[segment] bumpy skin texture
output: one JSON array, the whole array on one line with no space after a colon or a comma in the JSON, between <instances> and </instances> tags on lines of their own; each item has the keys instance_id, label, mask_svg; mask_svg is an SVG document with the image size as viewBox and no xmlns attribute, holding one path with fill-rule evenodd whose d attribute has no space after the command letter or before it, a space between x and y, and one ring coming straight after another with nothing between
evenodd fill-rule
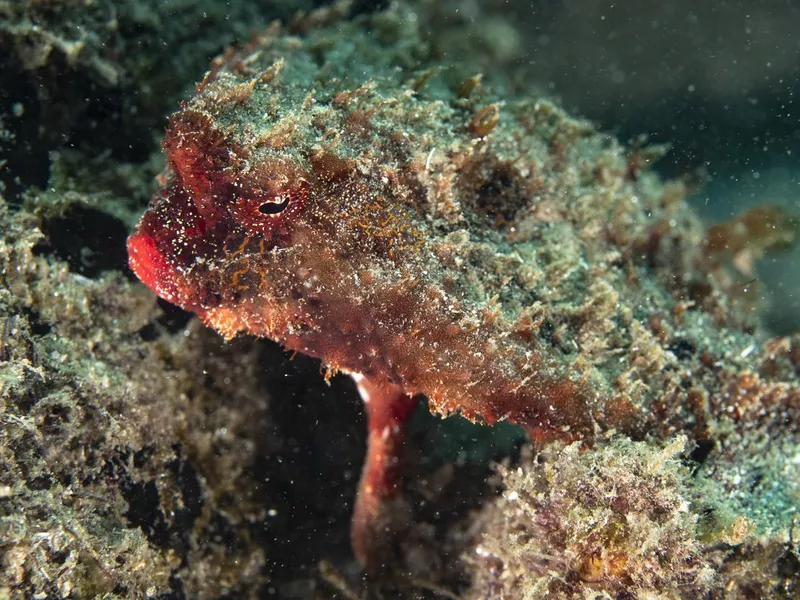
<instances>
[{"instance_id":1,"label":"bumpy skin texture","mask_svg":"<svg viewBox=\"0 0 800 600\"><path fill-rule=\"evenodd\" d=\"M626 154L613 140L566 116L547 101L514 100L514 91L502 81L481 84L478 65L459 65L446 71L436 68L435 52L403 12L374 16L372 24L323 23L337 16L334 11L296 26L299 36L274 27L243 49L218 58L192 98L170 120L165 142L169 165L163 187L128 242L131 265L141 280L163 298L193 312L228 338L242 332L277 339L285 348L318 357L330 370L362 374L377 393L374 403L424 394L433 410L490 423L506 419L524 426L535 440L592 438L597 431L615 429L635 436L688 430L695 439L707 439L713 418L730 413L726 400L743 391L738 376L752 368L752 336L736 329L745 320L737 309L736 284L700 255L704 234L683 202L681 185L663 186L641 167L648 161L641 151ZM783 365L779 382L751 380L796 429L798 397L794 368ZM736 419L736 423L772 422L763 408ZM384 480L382 468L367 469L361 486ZM370 433L381 433L386 420L375 419ZM407 410L391 424L401 430Z\"/></svg>"},{"instance_id":2,"label":"bumpy skin texture","mask_svg":"<svg viewBox=\"0 0 800 600\"><path fill-rule=\"evenodd\" d=\"M514 323L505 315L501 294L534 300L536 291L523 289L518 280L528 268L508 240L514 202L523 213L541 168L525 158L547 142L536 138L513 140L514 124L485 138L472 134L473 107L415 98L403 83L410 73L387 70L373 73L337 63L348 79L337 80L326 93L297 85L311 67L317 77L332 78L330 63L314 66L312 53L322 40L266 37L252 54L223 62L201 85L199 95L172 117L165 142L170 168L165 189L142 220L129 245L132 266L141 279L164 298L194 312L228 338L243 331L279 340L287 348L322 358L327 366L399 384L410 394L424 393L437 410L492 422L507 418L542 431L590 433L590 413L601 397L565 371L568 365L537 339L535 318L513 297ZM470 264L475 254L491 255L499 271L483 282ZM529 108L533 116L552 111L545 105ZM398 90L410 92L393 98L381 94Z\"/></svg>"}]
</instances>

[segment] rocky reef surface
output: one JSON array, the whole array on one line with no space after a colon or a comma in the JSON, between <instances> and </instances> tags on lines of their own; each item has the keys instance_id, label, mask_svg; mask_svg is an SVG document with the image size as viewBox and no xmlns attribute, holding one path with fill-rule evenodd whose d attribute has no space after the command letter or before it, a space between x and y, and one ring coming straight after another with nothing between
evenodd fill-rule
<instances>
[{"instance_id":1,"label":"rocky reef surface","mask_svg":"<svg viewBox=\"0 0 800 600\"><path fill-rule=\"evenodd\" d=\"M451 5L428 2L389 8L342 4L292 17L286 5L162 3L0 3L2 71L16 85L3 98L3 193L0 228L0 598L365 598L792 598L800 594L796 515L800 499L799 393L800 339L770 336L760 325L759 291L748 270L750 259L794 242L796 225L782 209L753 210L708 230L684 201L697 183L688 177L665 184L648 170L660 148L622 147L587 124L568 117L526 81L517 31L492 2L461 18ZM569 184L551 178L541 183L545 201L525 221L529 237L542 236L550 253L536 252L530 286L550 282L536 332L564 348L576 339L577 360L617 373L612 382L625 396L609 419L620 431L598 432L591 448L559 442L530 450L521 433L503 423L491 429L417 413L404 458L410 525L388 570L365 580L350 552L347 529L367 435L355 386L344 377L325 384L315 360L287 355L273 343L241 336L228 343L187 314L158 300L127 271L124 240L154 190L163 162L158 144L166 116L201 77L212 53L276 16L290 24L270 30L287 44L303 44L304 32L325 26L338 29L337 39L379 33L385 60L416 72L399 92L426 94L426 87L451 86L461 94L476 138L492 134L505 105L482 111L481 88L539 99L553 129L550 151L563 162L553 173L583 172L586 155L575 142L588 134L616 157L585 181L580 222L557 218ZM598 255L593 265L579 266L577 250L598 232L610 201L638 188L647 216L626 205L609 225L621 256ZM488 176L484 209L502 221L509 189L494 169ZM641 270L653 278L648 298L637 297L625 281ZM625 421L625 408L647 398L648 419ZM478 77L464 79L447 64L460 55ZM497 258L474 253L471 269L499 269ZM570 281L577 268L592 274L582 294ZM618 367L611 338L628 339ZM316 38L320 58L331 48Z\"/></svg>"}]
</instances>

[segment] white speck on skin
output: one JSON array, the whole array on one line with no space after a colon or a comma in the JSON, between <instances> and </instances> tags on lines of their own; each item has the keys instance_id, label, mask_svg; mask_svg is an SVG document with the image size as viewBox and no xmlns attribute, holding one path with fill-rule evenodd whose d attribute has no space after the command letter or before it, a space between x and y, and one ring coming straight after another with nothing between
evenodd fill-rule
<instances>
[{"instance_id":1,"label":"white speck on skin","mask_svg":"<svg viewBox=\"0 0 800 600\"><path fill-rule=\"evenodd\" d=\"M426 171L430 171L430 164L433 156L436 150L436 147L432 147L427 157L425 167Z\"/></svg>"}]
</instances>

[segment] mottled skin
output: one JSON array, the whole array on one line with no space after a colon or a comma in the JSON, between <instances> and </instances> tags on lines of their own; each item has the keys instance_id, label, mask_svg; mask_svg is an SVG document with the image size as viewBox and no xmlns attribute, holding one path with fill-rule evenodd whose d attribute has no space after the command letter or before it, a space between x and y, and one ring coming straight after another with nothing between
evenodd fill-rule
<instances>
[{"instance_id":1,"label":"mottled skin","mask_svg":"<svg viewBox=\"0 0 800 600\"><path fill-rule=\"evenodd\" d=\"M299 39L273 29L244 49L219 59L189 102L170 119L165 144L169 165L162 188L128 242L131 267L161 297L195 313L227 338L243 332L276 340L287 349L320 358L329 370L358 374L370 421L369 450L354 517L353 542L358 557L369 566L376 566L387 507L397 488L396 455L416 395L426 396L433 411L490 423L506 419L524 426L535 440L590 438L599 430L615 428L636 434L674 417L660 415L652 397L667 392L664 381L630 383L642 371L640 323L656 310L668 315L678 302L636 263L664 261L663 272L683 269L688 255L680 240L663 253L658 218L686 219L686 231L697 231L692 218L675 211L675 201L649 175L635 172L617 145L546 103L497 104L485 89L453 85L444 75L426 80L430 54L416 32L405 31L403 15L389 22L400 42L388 48L363 33L369 28L344 24L329 28L316 26ZM661 367L647 364L647 375L658 379Z\"/></svg>"},{"instance_id":2,"label":"mottled skin","mask_svg":"<svg viewBox=\"0 0 800 600\"><path fill-rule=\"evenodd\" d=\"M188 109L173 117L166 144L174 174L162 197L156 200L129 241L131 263L138 276L164 298L194 312L228 338L241 331L279 341L285 348L321 358L330 370L362 374L375 388L401 388L408 397L423 393L435 408L444 413L459 411L470 419L491 422L508 418L538 433L589 432L588 394L577 384L563 378L534 347L528 333L506 335L501 347L494 339L504 335L499 324L484 323L484 307L447 294L440 282L427 277L436 267L426 225L411 207L397 201L385 184L358 171L356 164L327 152L310 150L307 157L292 164L273 162L266 158L247 174L226 163L196 167L195 156L211 154L193 146L197 143L207 144L214 127ZM396 411L397 393L370 394L370 428L378 439L385 437L385 418L374 414ZM384 465L395 458L377 459L383 448L371 439L368 464ZM378 508L361 508L369 494L362 492L355 522L370 521L362 513L378 513ZM264 201L283 209L275 215L258 212ZM394 222L391 237L378 237L385 222ZM394 421L399 429L411 413L404 408ZM368 471L376 481L384 477L382 466ZM211 146L229 149L231 142L225 140ZM356 534L356 547L365 546L362 534Z\"/></svg>"}]
</instances>

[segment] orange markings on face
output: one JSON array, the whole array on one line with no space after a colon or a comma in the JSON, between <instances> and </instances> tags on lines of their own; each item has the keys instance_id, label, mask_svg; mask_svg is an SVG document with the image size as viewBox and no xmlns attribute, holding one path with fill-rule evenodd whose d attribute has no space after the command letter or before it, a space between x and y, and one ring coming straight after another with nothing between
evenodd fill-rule
<instances>
[{"instance_id":1,"label":"orange markings on face","mask_svg":"<svg viewBox=\"0 0 800 600\"><path fill-rule=\"evenodd\" d=\"M240 283L240 279L245 276L249 273L249 268L245 267L234 272L232 276L231 285L234 289L241 291L248 289L248 286Z\"/></svg>"}]
</instances>

